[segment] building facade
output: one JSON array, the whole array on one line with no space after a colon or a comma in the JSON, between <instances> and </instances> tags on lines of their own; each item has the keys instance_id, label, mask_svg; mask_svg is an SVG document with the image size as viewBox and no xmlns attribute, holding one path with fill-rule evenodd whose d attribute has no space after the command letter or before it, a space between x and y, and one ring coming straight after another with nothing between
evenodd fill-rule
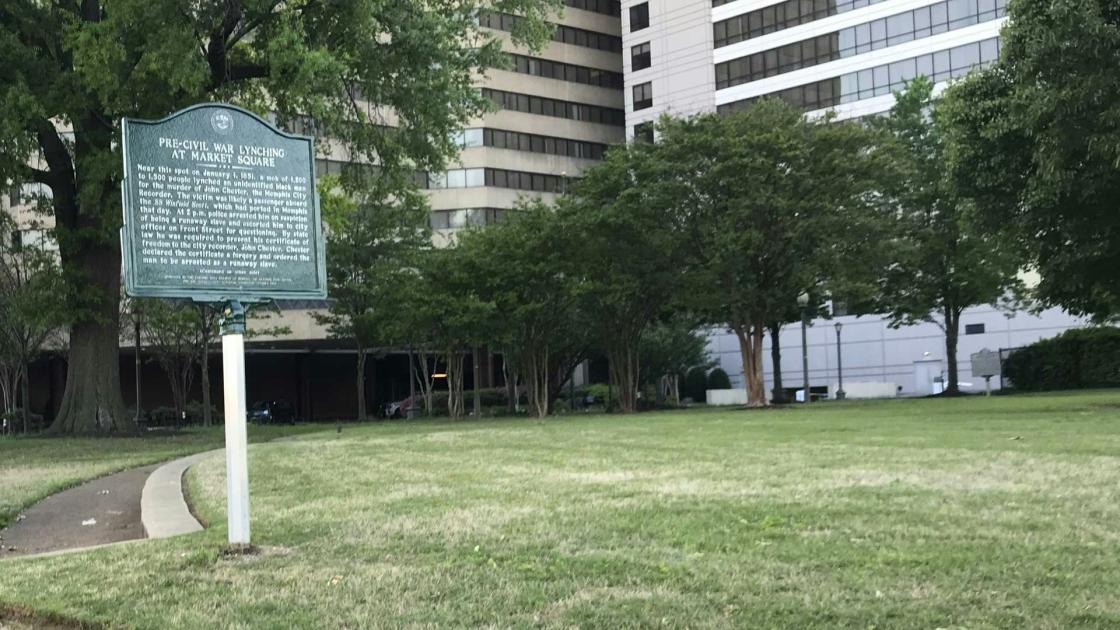
<instances>
[{"instance_id":1,"label":"building facade","mask_svg":"<svg viewBox=\"0 0 1120 630\"><path fill-rule=\"evenodd\" d=\"M620 5L617 0L566 0L566 10L552 21L557 25L551 41L536 53L514 45L508 35L518 17L499 13L480 14L480 23L503 39L512 61L507 69L489 69L481 83L482 91L494 101L498 109L470 122L458 137L463 152L445 173L428 173L425 181L432 207L431 225L440 241L462 227L494 223L526 196L549 200L564 192L569 181L601 159L608 146L624 141L623 77Z\"/></svg>"},{"instance_id":2,"label":"building facade","mask_svg":"<svg viewBox=\"0 0 1120 630\"><path fill-rule=\"evenodd\" d=\"M624 0L623 5L623 35L628 137L662 114L687 115L705 111L734 111L763 96L774 96L813 112L834 110L840 119L883 113L893 104L892 92L901 89L905 81L920 75L929 76L943 89L947 81L993 61L999 52L999 32L1006 19L1006 0Z\"/></svg>"},{"instance_id":3,"label":"building facade","mask_svg":"<svg viewBox=\"0 0 1120 630\"><path fill-rule=\"evenodd\" d=\"M922 74L934 80L938 91L950 81L995 60L1000 49L999 32L1006 20L1006 0L623 0L622 9L627 138L653 139L649 124L662 115L685 116L703 112L732 112L763 96L778 97L815 115L831 110L841 119L877 115L888 111L904 82ZM894 329L880 316L845 316L812 322L807 331L810 386L815 395L833 395L840 377L835 322L842 323L839 351L846 383L889 383L901 395L936 394L947 373L943 330L933 323ZM1059 310L1009 315L988 307L974 307L963 314L958 357L962 389L983 390L985 382L971 374L969 356L982 349L1011 349L1086 323ZM802 387L803 375L800 325L789 324L779 338L783 386L787 391ZM743 384L742 362L736 337L716 328L709 336L709 350L737 387ZM768 391L773 387L774 368L769 337L765 349L765 373Z\"/></svg>"}]
</instances>

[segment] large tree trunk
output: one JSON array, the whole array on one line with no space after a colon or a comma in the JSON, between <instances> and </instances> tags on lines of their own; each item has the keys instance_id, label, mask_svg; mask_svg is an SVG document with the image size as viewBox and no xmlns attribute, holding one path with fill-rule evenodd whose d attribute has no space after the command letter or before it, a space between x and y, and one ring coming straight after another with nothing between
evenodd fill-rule
<instances>
[{"instance_id":1,"label":"large tree trunk","mask_svg":"<svg viewBox=\"0 0 1120 630\"><path fill-rule=\"evenodd\" d=\"M764 325L757 322L752 325L741 325L733 327L740 344L748 407L763 407L767 405L763 373L763 349Z\"/></svg>"},{"instance_id":2,"label":"large tree trunk","mask_svg":"<svg viewBox=\"0 0 1120 630\"><path fill-rule=\"evenodd\" d=\"M637 409L637 395L639 387L639 362L636 343L632 344L622 344L612 347L608 352L610 378L617 388L617 403L621 412L626 413L634 413Z\"/></svg>"},{"instance_id":3,"label":"large tree trunk","mask_svg":"<svg viewBox=\"0 0 1120 630\"><path fill-rule=\"evenodd\" d=\"M778 404L782 404L786 402L782 379L781 360L780 334L782 326L779 322L768 326L771 339L771 358L773 366L774 383L772 394L772 402Z\"/></svg>"},{"instance_id":4,"label":"large tree trunk","mask_svg":"<svg viewBox=\"0 0 1120 630\"><path fill-rule=\"evenodd\" d=\"M959 335L959 327L960 313L952 309L947 309L945 316L946 354L948 373L948 383L944 393L949 396L956 396L960 394L957 358L957 351Z\"/></svg>"},{"instance_id":5,"label":"large tree trunk","mask_svg":"<svg viewBox=\"0 0 1120 630\"><path fill-rule=\"evenodd\" d=\"M95 246L88 243L68 257L63 251L64 262L84 272L84 283L99 294L96 301L88 305L89 314L71 326L69 356L65 388L58 415L50 429L53 434L87 434L134 433L138 431L135 419L127 414L121 393L119 371L119 334L120 254L119 245L115 239L111 242Z\"/></svg>"},{"instance_id":6,"label":"large tree trunk","mask_svg":"<svg viewBox=\"0 0 1120 630\"><path fill-rule=\"evenodd\" d=\"M365 372L366 354L365 349L359 345L357 352L356 379L357 407L357 421L364 422L366 418Z\"/></svg>"}]
</instances>

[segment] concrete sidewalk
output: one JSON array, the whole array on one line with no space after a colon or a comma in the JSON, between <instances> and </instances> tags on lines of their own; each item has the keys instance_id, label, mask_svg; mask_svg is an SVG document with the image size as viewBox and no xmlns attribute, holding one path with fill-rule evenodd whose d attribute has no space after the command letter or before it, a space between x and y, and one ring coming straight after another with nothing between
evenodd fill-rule
<instances>
[{"instance_id":1,"label":"concrete sidewalk","mask_svg":"<svg viewBox=\"0 0 1120 630\"><path fill-rule=\"evenodd\" d=\"M162 538L199 531L203 528L190 512L182 491L182 479L185 472L194 463L224 452L220 449L193 455L168 462L124 471L100 478L51 496L30 507L6 529L0 531L0 559L65 553L146 538Z\"/></svg>"}]
</instances>

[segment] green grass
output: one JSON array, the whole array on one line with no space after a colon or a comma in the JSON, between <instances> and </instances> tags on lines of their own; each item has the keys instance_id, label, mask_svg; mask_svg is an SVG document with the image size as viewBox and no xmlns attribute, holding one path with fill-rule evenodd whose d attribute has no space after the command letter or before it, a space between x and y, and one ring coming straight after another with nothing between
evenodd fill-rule
<instances>
[{"instance_id":1,"label":"green grass","mask_svg":"<svg viewBox=\"0 0 1120 630\"><path fill-rule=\"evenodd\" d=\"M221 426L207 429L191 429L181 433L139 438L92 439L88 438L0 438L0 528L6 526L21 510L45 497L88 480L133 467L141 466L224 446L224 433ZM293 427L250 426L250 440L263 441L287 435L323 430L321 425L297 425Z\"/></svg>"},{"instance_id":2,"label":"green grass","mask_svg":"<svg viewBox=\"0 0 1120 630\"><path fill-rule=\"evenodd\" d=\"M1086 394L829 404L761 412L707 409L688 413L460 423L381 424L253 446L250 450L254 541L262 547L257 556L224 557L224 463L209 459L187 475L199 508L214 526L200 534L52 558L7 560L0 564L0 603L116 626L155 628L240 627L490 627L1029 628L1120 628L1120 392Z\"/></svg>"}]
</instances>

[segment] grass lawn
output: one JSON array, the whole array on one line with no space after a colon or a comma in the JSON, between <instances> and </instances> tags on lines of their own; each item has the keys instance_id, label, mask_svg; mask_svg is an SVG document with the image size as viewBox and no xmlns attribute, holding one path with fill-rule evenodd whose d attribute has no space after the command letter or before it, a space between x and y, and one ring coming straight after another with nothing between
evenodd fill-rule
<instances>
[{"instance_id":1,"label":"grass lawn","mask_svg":"<svg viewBox=\"0 0 1120 630\"><path fill-rule=\"evenodd\" d=\"M162 435L157 437L97 439L81 438L0 438L0 528L4 527L24 508L49 495L91 479L129 468L141 466L224 446L224 432L222 426L206 429L193 429L177 434ZM292 434L323 430L322 425L298 425L293 427L250 426L250 440L261 441Z\"/></svg>"},{"instance_id":2,"label":"grass lawn","mask_svg":"<svg viewBox=\"0 0 1120 630\"><path fill-rule=\"evenodd\" d=\"M224 557L224 462L209 459L187 475L198 507L213 527L200 534L51 558L0 562L0 602L85 621L144 628L486 626L498 627L1025 628L1120 627L1120 391L1087 394L819 404L799 409L756 412L708 409L695 412L459 423L416 422L373 425L250 447L255 556Z\"/></svg>"}]
</instances>

